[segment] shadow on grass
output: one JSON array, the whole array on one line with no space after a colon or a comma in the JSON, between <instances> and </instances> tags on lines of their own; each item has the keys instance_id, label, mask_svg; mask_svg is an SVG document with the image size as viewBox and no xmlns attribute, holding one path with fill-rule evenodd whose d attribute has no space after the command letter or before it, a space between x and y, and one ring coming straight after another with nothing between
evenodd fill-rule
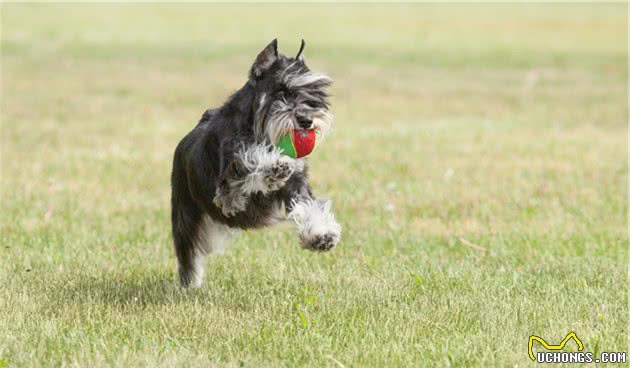
<instances>
[{"instance_id":1,"label":"shadow on grass","mask_svg":"<svg viewBox=\"0 0 630 368\"><path fill-rule=\"evenodd\" d=\"M302 279L278 279L256 271L234 270L216 270L208 275L205 285L199 289L185 289L181 288L175 274L162 269L145 269L141 270L128 270L109 273L102 273L97 276L80 273L72 273L60 278L52 278L44 283L42 290L33 291L41 294L47 298L47 303L43 303L40 312L49 315L63 314L66 308L81 306L88 308L95 306L106 306L119 310L140 310L155 306L171 306L201 304L211 308L247 311L262 307L270 297L287 296L298 301L305 299L309 294L323 292L323 286L316 282Z\"/></svg>"},{"instance_id":2,"label":"shadow on grass","mask_svg":"<svg viewBox=\"0 0 630 368\"><path fill-rule=\"evenodd\" d=\"M101 273L97 276L80 273L72 273L60 278L52 277L44 282L42 293L48 300L42 308L44 313L62 313L67 306L87 305L105 305L119 309L132 308L136 309L154 305L170 305L190 302L191 299L200 302L210 296L198 290L183 290L176 281L174 275L163 270L128 270L112 273Z\"/></svg>"}]
</instances>

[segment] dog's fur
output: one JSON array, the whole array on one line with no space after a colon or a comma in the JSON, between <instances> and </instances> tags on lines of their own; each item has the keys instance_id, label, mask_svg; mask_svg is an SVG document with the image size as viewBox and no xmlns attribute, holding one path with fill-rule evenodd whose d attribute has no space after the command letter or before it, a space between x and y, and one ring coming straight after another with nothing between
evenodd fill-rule
<instances>
[{"instance_id":1,"label":"dog's fur","mask_svg":"<svg viewBox=\"0 0 630 368\"><path fill-rule=\"evenodd\" d=\"M308 183L306 159L290 159L273 146L286 133L292 130L314 128L320 141L328 131L332 122L326 90L332 82L327 76L310 71L303 59L304 40L296 57L290 58L278 53L275 39L260 52L250 70L246 84L229 98L223 106L206 111L195 128L183 138L175 150L172 175L172 232L179 265L179 275L182 286L200 286L203 280L205 257L208 253L221 251L232 234L239 229L251 229L271 225L287 217L295 223L302 246L308 250L328 251L340 241L341 228L332 214L329 201L316 200Z\"/></svg>"}]
</instances>

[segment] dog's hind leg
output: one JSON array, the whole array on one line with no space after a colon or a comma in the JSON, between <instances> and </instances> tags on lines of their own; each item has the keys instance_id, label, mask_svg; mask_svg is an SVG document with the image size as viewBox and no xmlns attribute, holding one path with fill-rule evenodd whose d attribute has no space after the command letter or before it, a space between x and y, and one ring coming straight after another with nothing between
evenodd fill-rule
<instances>
[{"instance_id":1,"label":"dog's hind leg","mask_svg":"<svg viewBox=\"0 0 630 368\"><path fill-rule=\"evenodd\" d=\"M183 287L201 287L205 271L205 259L208 254L213 253L222 253L225 245L231 236L233 232L230 228L214 221L207 215L195 208L180 209L174 206L173 211L173 235L179 266L179 273L180 281Z\"/></svg>"},{"instance_id":2,"label":"dog's hind leg","mask_svg":"<svg viewBox=\"0 0 630 368\"><path fill-rule=\"evenodd\" d=\"M176 254L177 255L180 281L183 287L187 287L191 285L200 286L203 278L203 263L204 253L198 247L198 241L203 213L195 206L188 206L184 207L181 203L173 203L172 214L172 232Z\"/></svg>"}]
</instances>

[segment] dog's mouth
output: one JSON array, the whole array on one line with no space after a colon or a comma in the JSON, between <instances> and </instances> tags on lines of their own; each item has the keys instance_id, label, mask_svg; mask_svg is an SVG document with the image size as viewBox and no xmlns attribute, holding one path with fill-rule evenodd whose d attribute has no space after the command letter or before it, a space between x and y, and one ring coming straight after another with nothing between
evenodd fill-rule
<instances>
[{"instance_id":1,"label":"dog's mouth","mask_svg":"<svg viewBox=\"0 0 630 368\"><path fill-rule=\"evenodd\" d=\"M332 120L331 114L327 112L323 112L314 117L310 125L301 124L296 120L292 126L286 129L279 131L277 135L274 136L272 140L274 144L278 142L283 136L287 134L291 134L295 131L304 131L302 130L310 131L314 131L317 137L318 143L327 135L331 128Z\"/></svg>"},{"instance_id":2,"label":"dog's mouth","mask_svg":"<svg viewBox=\"0 0 630 368\"><path fill-rule=\"evenodd\" d=\"M309 127L299 123L296 118L287 113L281 113L276 115L272 115L269 120L265 121L265 126L262 133L264 134L265 138L275 145L286 135L296 130L314 130L317 136L318 143L325 138L331 129L333 118L331 113L325 110L314 112L312 122Z\"/></svg>"}]
</instances>

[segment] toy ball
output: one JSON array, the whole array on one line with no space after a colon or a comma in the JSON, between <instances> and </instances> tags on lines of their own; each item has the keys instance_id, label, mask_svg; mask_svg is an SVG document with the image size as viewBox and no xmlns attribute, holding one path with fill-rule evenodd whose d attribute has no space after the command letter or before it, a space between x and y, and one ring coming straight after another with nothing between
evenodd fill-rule
<instances>
[{"instance_id":1,"label":"toy ball","mask_svg":"<svg viewBox=\"0 0 630 368\"><path fill-rule=\"evenodd\" d=\"M276 146L282 150L285 155L294 158L301 158L310 154L314 149L316 141L316 134L314 129L305 130L297 129L288 133L281 137Z\"/></svg>"}]
</instances>

